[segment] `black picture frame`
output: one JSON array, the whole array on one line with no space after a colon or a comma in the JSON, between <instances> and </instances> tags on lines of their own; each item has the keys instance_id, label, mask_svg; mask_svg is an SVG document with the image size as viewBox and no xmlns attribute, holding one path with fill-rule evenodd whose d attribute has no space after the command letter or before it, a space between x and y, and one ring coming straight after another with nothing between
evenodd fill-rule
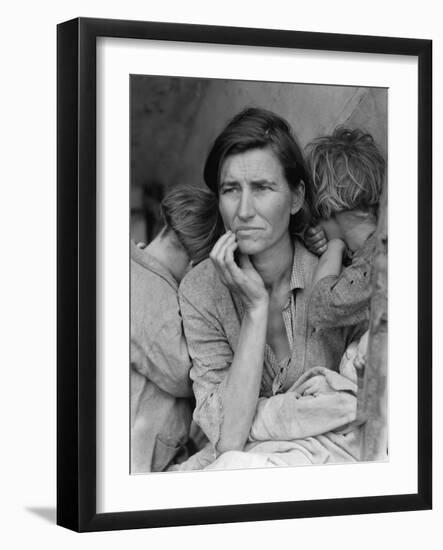
<instances>
[{"instance_id":1,"label":"black picture frame","mask_svg":"<svg viewBox=\"0 0 443 550\"><path fill-rule=\"evenodd\" d=\"M57 179L58 185L57 212L57 347L57 524L79 532L294 518L430 509L432 505L432 177L432 44L431 40L348 35L307 32L100 19L79 18L59 24L57 31ZM366 497L157 510L124 511L116 513L96 513L96 318L96 76L96 41L97 37L130 38L220 44L259 46L342 52L371 53L415 56L418 60L418 367L418 452L417 493Z\"/></svg>"}]
</instances>

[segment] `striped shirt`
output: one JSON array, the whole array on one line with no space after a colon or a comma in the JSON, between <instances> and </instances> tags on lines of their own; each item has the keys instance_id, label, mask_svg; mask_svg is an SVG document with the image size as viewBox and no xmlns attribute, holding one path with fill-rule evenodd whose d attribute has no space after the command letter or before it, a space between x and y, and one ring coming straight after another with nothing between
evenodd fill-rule
<instances>
[{"instance_id":1,"label":"striped shirt","mask_svg":"<svg viewBox=\"0 0 443 550\"><path fill-rule=\"evenodd\" d=\"M294 346L294 335L296 307L296 290L303 288L303 274L301 271L301 267L296 260L296 256L294 253L294 259L293 263L290 283L290 287L286 303L282 310L282 315L290 351L289 356L279 361L277 359L270 345L265 344L264 365L262 383L262 392L265 392L265 387L271 383L273 395L282 392L288 373Z\"/></svg>"}]
</instances>

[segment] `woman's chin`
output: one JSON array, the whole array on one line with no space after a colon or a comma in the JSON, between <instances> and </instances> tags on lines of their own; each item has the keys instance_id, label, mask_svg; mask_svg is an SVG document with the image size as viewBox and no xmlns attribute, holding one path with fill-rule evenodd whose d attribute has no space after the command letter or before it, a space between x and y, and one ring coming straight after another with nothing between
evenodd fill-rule
<instances>
[{"instance_id":1,"label":"woman's chin","mask_svg":"<svg viewBox=\"0 0 443 550\"><path fill-rule=\"evenodd\" d=\"M259 246L257 243L244 241L245 242L239 242L238 245L238 249L240 253L247 255L255 255L261 252L263 247Z\"/></svg>"}]
</instances>

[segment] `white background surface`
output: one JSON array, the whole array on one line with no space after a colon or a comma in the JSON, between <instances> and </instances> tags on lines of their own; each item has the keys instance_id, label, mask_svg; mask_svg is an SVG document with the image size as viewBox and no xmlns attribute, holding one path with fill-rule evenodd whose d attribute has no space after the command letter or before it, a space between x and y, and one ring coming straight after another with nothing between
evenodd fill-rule
<instances>
[{"instance_id":1,"label":"white background surface","mask_svg":"<svg viewBox=\"0 0 443 550\"><path fill-rule=\"evenodd\" d=\"M417 60L406 56L350 55L321 52L299 52L277 49L208 46L134 40L102 39L98 46L98 147L97 176L98 248L100 255L98 314L99 337L98 356L98 461L97 511L102 512L283 501L412 493L417 491L416 408L417 376L417 296ZM252 469L234 472L194 472L132 476L128 474L129 446L121 443L130 440L128 396L130 390L127 370L129 343L129 272L128 268L129 186L129 74L164 74L278 81L294 78L302 82L321 82L385 87L389 89L388 141L389 145L389 335L389 461L382 463L367 463L336 467ZM409 316L404 315L404 295L409 297ZM409 269L405 272L403 259L408 255Z\"/></svg>"},{"instance_id":2,"label":"white background surface","mask_svg":"<svg viewBox=\"0 0 443 550\"><path fill-rule=\"evenodd\" d=\"M442 279L441 256L438 252L442 227L442 163L436 153L442 151L443 41L438 3L427 0L397 4L374 0L369 6L347 1L299 3L274 1L271 8L259 8L257 2L226 0L222 3L168 0L157 6L153 3L69 0L59 5L48 2L8 4L2 11L2 34L1 138L2 142L0 224L2 263L0 290L1 331L0 362L3 372L0 399L2 426L1 477L0 486L1 518L0 543L5 548L41 547L50 548L93 548L102 543L109 549L145 545L150 548L239 548L245 545L261 548L296 546L339 548L412 548L426 544L435 549L442 541L441 480L438 470L434 470L434 511L377 515L204 526L78 535L55 526L55 285L55 210L56 94L55 79L56 53L55 24L77 16L100 17L294 29L299 30L432 38L434 42L434 259L434 280ZM434 286L434 360L435 464L442 463L442 430L438 418L442 406L438 402L442 377L438 370L441 359L441 291Z\"/></svg>"}]
</instances>

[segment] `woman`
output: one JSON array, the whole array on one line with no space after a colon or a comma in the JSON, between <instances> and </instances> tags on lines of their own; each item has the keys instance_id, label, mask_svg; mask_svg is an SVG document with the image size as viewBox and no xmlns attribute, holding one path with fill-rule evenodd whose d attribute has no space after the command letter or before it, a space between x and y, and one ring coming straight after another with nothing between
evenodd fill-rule
<instances>
[{"instance_id":1,"label":"woman","mask_svg":"<svg viewBox=\"0 0 443 550\"><path fill-rule=\"evenodd\" d=\"M287 392L302 375L316 365L336 371L347 345L352 340L352 330L340 328L317 331L306 322L311 279L318 259L306 250L296 234L304 230L309 219L310 180L302 154L285 121L269 111L254 108L245 110L234 118L217 138L207 158L204 174L206 184L218 197L219 210L226 231L213 248L209 259L201 263L184 278L179 291L185 333L192 362L191 376L197 404L194 417L208 437L218 454L245 448L258 409L259 399L268 398ZM355 400L349 404L344 398L342 415L333 417L336 424L350 419L350 407L355 408ZM336 425L326 422L325 429L334 429Z\"/></svg>"},{"instance_id":2,"label":"woman","mask_svg":"<svg viewBox=\"0 0 443 550\"><path fill-rule=\"evenodd\" d=\"M191 261L197 263L207 257L219 233L216 221L217 204L212 193L204 189L181 186L171 190L162 202L161 208L164 227L147 247L141 249L131 242L131 473L165 470L174 463L187 457L185 450L189 437L193 403L189 372L191 365L183 333L177 295L178 285L188 268Z\"/></svg>"}]
</instances>

